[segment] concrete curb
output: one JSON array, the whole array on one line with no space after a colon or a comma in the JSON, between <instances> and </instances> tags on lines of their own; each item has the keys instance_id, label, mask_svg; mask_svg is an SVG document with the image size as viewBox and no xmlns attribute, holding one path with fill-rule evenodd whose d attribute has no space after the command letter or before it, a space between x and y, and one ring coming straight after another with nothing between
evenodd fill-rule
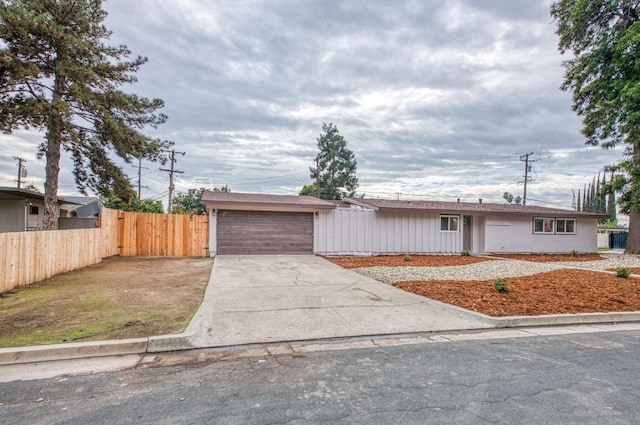
<instances>
[{"instance_id":1,"label":"concrete curb","mask_svg":"<svg viewBox=\"0 0 640 425\"><path fill-rule=\"evenodd\" d=\"M106 341L100 341L81 343L58 344L13 348L8 348L0 349L0 365L41 362L95 357L113 356L133 354L143 354L147 352L148 338L138 338L136 339L130 339Z\"/></svg>"},{"instance_id":2,"label":"concrete curb","mask_svg":"<svg viewBox=\"0 0 640 425\"><path fill-rule=\"evenodd\" d=\"M227 350L233 350L234 346L219 347L202 344L203 339L190 325L187 331L181 334L157 336L146 338L61 344L0 349L0 365L7 365L44 362L85 358L154 353L189 350L201 348L223 348ZM484 329L539 327L548 326L579 325L640 322L640 312L601 313L569 314L542 316L515 316L496 318L457 307L433 301L433 307L456 311L455 314L481 321L488 326ZM277 341L281 344L294 342L299 343L305 339L299 339L294 341ZM262 342L256 341L253 345L260 345ZM385 339L392 336L384 334ZM351 337L362 337L362 335L354 335ZM272 344L273 340L265 343ZM397 335L406 335L405 332ZM458 329L462 331L467 329Z\"/></svg>"}]
</instances>

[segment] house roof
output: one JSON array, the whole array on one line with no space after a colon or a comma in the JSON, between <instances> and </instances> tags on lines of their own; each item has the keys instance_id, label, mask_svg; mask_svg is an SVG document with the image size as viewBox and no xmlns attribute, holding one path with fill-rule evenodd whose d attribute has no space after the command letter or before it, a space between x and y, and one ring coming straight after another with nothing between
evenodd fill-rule
<instances>
[{"instance_id":1,"label":"house roof","mask_svg":"<svg viewBox=\"0 0 640 425\"><path fill-rule=\"evenodd\" d=\"M30 191L13 187L0 187L0 199L21 200L25 199L25 198L29 199L44 200L44 194L37 192Z\"/></svg>"},{"instance_id":2,"label":"house roof","mask_svg":"<svg viewBox=\"0 0 640 425\"><path fill-rule=\"evenodd\" d=\"M583 216L597 218L604 218L609 216L604 214L585 212L581 212L570 210L527 205L527 206L508 204L479 203L457 202L426 201L387 200L378 199L345 199L345 201L361 206L367 206L380 211L437 211L443 213L483 213L533 215L576 216Z\"/></svg>"},{"instance_id":3,"label":"house roof","mask_svg":"<svg viewBox=\"0 0 640 425\"><path fill-rule=\"evenodd\" d=\"M336 204L330 201L323 200L309 196L287 195L256 194L246 193L220 192L206 191L202 197L202 202L213 205L216 208L224 209L230 207L238 209L267 208L280 208L303 209L313 210L320 209L336 209Z\"/></svg>"},{"instance_id":4,"label":"house roof","mask_svg":"<svg viewBox=\"0 0 640 425\"><path fill-rule=\"evenodd\" d=\"M44 193L20 189L13 187L0 187L0 199L21 200L26 198L27 199L44 200ZM95 197L78 196L58 196L58 204L86 205L99 199Z\"/></svg>"}]
</instances>

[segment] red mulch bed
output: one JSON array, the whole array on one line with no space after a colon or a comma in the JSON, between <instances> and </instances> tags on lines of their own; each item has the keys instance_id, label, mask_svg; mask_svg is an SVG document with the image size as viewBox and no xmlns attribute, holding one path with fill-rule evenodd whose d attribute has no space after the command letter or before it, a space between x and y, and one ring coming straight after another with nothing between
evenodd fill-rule
<instances>
[{"instance_id":1,"label":"red mulch bed","mask_svg":"<svg viewBox=\"0 0 640 425\"><path fill-rule=\"evenodd\" d=\"M366 257L358 256L352 256L322 257L327 260L342 267L347 268L372 267L376 266L399 267L403 266L416 267L435 267L461 265L466 265L489 260L488 258L457 255L411 255L411 261L404 261L404 255L382 255L378 256L370 256Z\"/></svg>"},{"instance_id":2,"label":"red mulch bed","mask_svg":"<svg viewBox=\"0 0 640 425\"><path fill-rule=\"evenodd\" d=\"M600 254L594 253L588 254L578 254L576 257L569 254L498 254L492 255L495 257L534 262L550 262L573 261L592 261L605 259Z\"/></svg>"},{"instance_id":3,"label":"red mulch bed","mask_svg":"<svg viewBox=\"0 0 640 425\"><path fill-rule=\"evenodd\" d=\"M508 278L509 293L499 293L493 287L493 281L421 281L399 282L393 285L399 288L446 303L455 305L492 316L516 316L602 312L640 311L640 279L633 278L623 279L606 273L578 270L559 270L529 276Z\"/></svg>"}]
</instances>

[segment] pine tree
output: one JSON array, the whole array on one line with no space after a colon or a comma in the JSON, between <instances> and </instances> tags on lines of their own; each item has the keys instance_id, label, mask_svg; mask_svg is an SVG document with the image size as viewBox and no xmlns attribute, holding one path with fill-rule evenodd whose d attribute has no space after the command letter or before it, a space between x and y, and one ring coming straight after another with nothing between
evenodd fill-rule
<instances>
[{"instance_id":1,"label":"pine tree","mask_svg":"<svg viewBox=\"0 0 640 425\"><path fill-rule=\"evenodd\" d=\"M331 123L327 124L324 122L322 128L324 133L317 139L317 144L319 151L317 159L317 168L310 167L310 178L318 180L319 184L320 198L337 200L342 199L342 194L339 188L344 188L348 196L354 196L358 184L358 180L356 176L357 162L354 154L351 150L347 148L347 141L339 133L338 129Z\"/></svg>"},{"instance_id":2,"label":"pine tree","mask_svg":"<svg viewBox=\"0 0 640 425\"><path fill-rule=\"evenodd\" d=\"M582 206L581 201L581 193L579 188L578 191L576 206L576 211L581 211Z\"/></svg>"},{"instance_id":3,"label":"pine tree","mask_svg":"<svg viewBox=\"0 0 640 425\"><path fill-rule=\"evenodd\" d=\"M125 174L112 158L114 154L128 162L135 158L144 158L152 161L161 160L161 149L170 146L170 142L150 138L140 133L145 126L155 127L166 121L166 115L155 113L164 105L161 99L148 99L120 91L122 85L136 82L135 74L147 58L139 57L127 62L130 52L125 46L111 47L103 43L112 35L102 23L106 16L101 0L23 0L19 1L3 1L0 8L0 128L7 134L18 128L33 128L44 132L44 139L38 150L40 157L46 157L45 206L43 225L44 229L56 229L58 216L57 197L61 153L63 149L70 154L74 164L73 172L77 186L84 194L88 188L105 197L113 194L128 202L135 194Z\"/></svg>"}]
</instances>

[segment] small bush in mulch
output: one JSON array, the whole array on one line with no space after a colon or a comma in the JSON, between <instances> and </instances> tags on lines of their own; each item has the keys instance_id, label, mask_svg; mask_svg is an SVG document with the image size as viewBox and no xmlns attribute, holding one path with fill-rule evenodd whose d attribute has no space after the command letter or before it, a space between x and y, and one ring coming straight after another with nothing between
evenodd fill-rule
<instances>
[{"instance_id":1,"label":"small bush in mulch","mask_svg":"<svg viewBox=\"0 0 640 425\"><path fill-rule=\"evenodd\" d=\"M616 269L615 276L619 278L629 278L629 277L631 273L627 268L621 267Z\"/></svg>"},{"instance_id":2,"label":"small bush in mulch","mask_svg":"<svg viewBox=\"0 0 640 425\"><path fill-rule=\"evenodd\" d=\"M498 292L509 292L509 287L507 282L506 279L500 278L496 279L495 278L493 285L494 289Z\"/></svg>"}]
</instances>

